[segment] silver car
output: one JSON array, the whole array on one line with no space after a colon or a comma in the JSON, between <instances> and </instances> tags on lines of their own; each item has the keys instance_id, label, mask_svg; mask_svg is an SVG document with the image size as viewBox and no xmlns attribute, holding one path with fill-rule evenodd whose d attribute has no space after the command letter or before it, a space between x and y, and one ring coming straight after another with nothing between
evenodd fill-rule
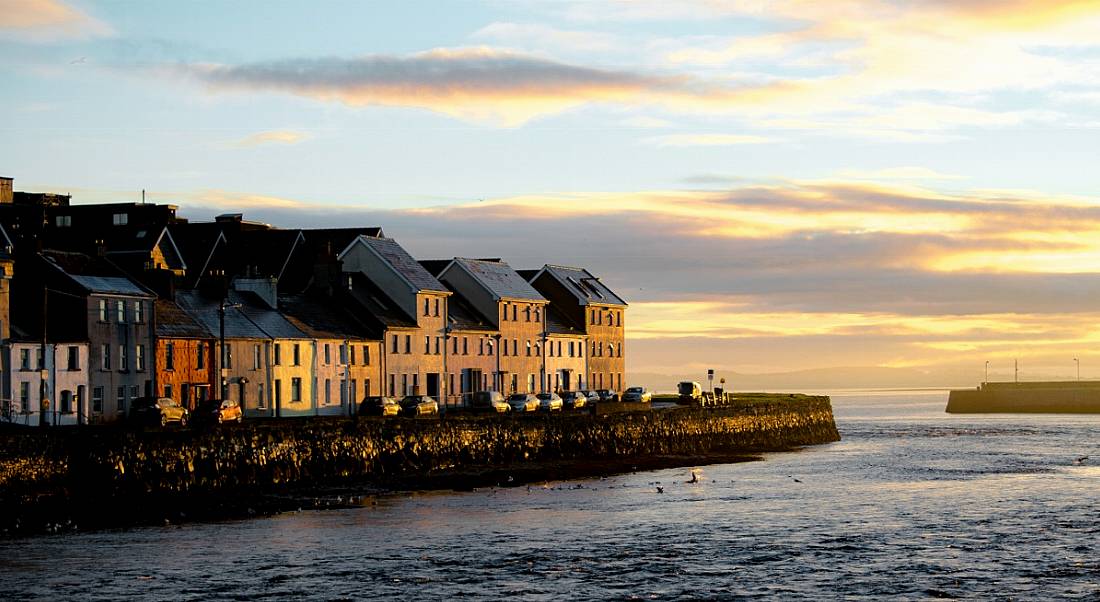
<instances>
[{"instance_id":1,"label":"silver car","mask_svg":"<svg viewBox=\"0 0 1100 602\"><path fill-rule=\"evenodd\" d=\"M629 387L623 394L621 399L625 402L635 402L648 403L652 401L652 393L647 389L643 387Z\"/></svg>"},{"instance_id":2,"label":"silver car","mask_svg":"<svg viewBox=\"0 0 1100 602\"><path fill-rule=\"evenodd\" d=\"M546 393L540 393L536 396L539 400L540 404L540 409L546 411L562 411L564 404L562 398L555 393L548 392Z\"/></svg>"},{"instance_id":3,"label":"silver car","mask_svg":"<svg viewBox=\"0 0 1100 602\"><path fill-rule=\"evenodd\" d=\"M588 397L583 391L568 391L561 394L564 407L570 409L581 409L587 407L588 403Z\"/></svg>"},{"instance_id":4,"label":"silver car","mask_svg":"<svg viewBox=\"0 0 1100 602\"><path fill-rule=\"evenodd\" d=\"M534 394L526 393L514 393L508 397L507 402L511 407L513 412L533 412L537 411L540 405L540 400Z\"/></svg>"}]
</instances>

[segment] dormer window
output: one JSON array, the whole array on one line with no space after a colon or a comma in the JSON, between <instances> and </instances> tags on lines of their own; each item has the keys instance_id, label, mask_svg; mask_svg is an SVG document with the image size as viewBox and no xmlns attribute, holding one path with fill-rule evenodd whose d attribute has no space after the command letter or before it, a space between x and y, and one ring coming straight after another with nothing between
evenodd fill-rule
<instances>
[{"instance_id":1,"label":"dormer window","mask_svg":"<svg viewBox=\"0 0 1100 602\"><path fill-rule=\"evenodd\" d=\"M116 213L112 215L113 225L128 225L128 213Z\"/></svg>"},{"instance_id":2,"label":"dormer window","mask_svg":"<svg viewBox=\"0 0 1100 602\"><path fill-rule=\"evenodd\" d=\"M59 215L55 217L55 221L56 227L60 228L67 227L71 227L72 223L71 220L71 216L67 215Z\"/></svg>"}]
</instances>

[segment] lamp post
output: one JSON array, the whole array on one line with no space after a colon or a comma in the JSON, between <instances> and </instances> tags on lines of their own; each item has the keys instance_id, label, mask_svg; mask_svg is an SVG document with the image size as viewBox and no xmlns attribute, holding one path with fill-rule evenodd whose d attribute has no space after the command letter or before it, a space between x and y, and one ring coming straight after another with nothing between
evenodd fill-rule
<instances>
[{"instance_id":1,"label":"lamp post","mask_svg":"<svg viewBox=\"0 0 1100 602\"><path fill-rule=\"evenodd\" d=\"M990 362L987 359L985 362L985 372L984 379L983 383L988 383L988 370Z\"/></svg>"},{"instance_id":2,"label":"lamp post","mask_svg":"<svg viewBox=\"0 0 1100 602\"><path fill-rule=\"evenodd\" d=\"M226 310L241 307L239 303L230 304L224 297L219 306L219 355L220 393L222 401L227 398L228 392L228 370L226 366L226 361L228 357L225 340L225 316Z\"/></svg>"},{"instance_id":3,"label":"lamp post","mask_svg":"<svg viewBox=\"0 0 1100 602\"><path fill-rule=\"evenodd\" d=\"M1073 358L1076 365L1076 380L1080 382L1080 363L1079 358Z\"/></svg>"}]
</instances>

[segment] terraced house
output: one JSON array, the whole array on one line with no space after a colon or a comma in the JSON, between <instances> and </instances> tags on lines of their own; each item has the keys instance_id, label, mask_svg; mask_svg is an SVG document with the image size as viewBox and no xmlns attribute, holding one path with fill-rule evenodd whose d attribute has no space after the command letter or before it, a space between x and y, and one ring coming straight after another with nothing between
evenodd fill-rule
<instances>
[{"instance_id":1,"label":"terraced house","mask_svg":"<svg viewBox=\"0 0 1100 602\"><path fill-rule=\"evenodd\" d=\"M352 292L365 308L382 314L378 321L383 322L383 368L386 394L399 397L410 394L421 394L439 398L445 390L444 340L450 291L391 238L358 236L338 256L344 272L352 275ZM357 273L370 283L364 288L355 286Z\"/></svg>"},{"instance_id":2,"label":"terraced house","mask_svg":"<svg viewBox=\"0 0 1100 602\"><path fill-rule=\"evenodd\" d=\"M530 284L547 298L570 321L584 329L587 347L587 387L593 389L609 389L622 392L624 385L623 376L625 372L625 314L627 303L587 270L582 268L553 265L547 265L530 276Z\"/></svg>"},{"instance_id":3,"label":"terraced house","mask_svg":"<svg viewBox=\"0 0 1100 602\"><path fill-rule=\"evenodd\" d=\"M494 350L496 363L496 389L506 394L517 392L537 392L546 389L544 357L542 351L545 345L544 334L545 309L549 302L505 262L498 260L455 258L439 273L439 279L460 293L481 314L490 317L498 342Z\"/></svg>"}]
</instances>

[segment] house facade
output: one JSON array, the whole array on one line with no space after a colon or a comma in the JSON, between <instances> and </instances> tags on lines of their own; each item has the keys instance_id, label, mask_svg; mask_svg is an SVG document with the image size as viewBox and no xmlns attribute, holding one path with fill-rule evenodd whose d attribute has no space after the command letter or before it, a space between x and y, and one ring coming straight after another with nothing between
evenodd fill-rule
<instances>
[{"instance_id":1,"label":"house facade","mask_svg":"<svg viewBox=\"0 0 1100 602\"><path fill-rule=\"evenodd\" d=\"M444 403L443 392L449 389L446 379L444 338L446 334L447 304L451 292L392 239L359 235L337 256L345 273L361 275L371 283L369 292L359 291L356 297L370 306L390 306L383 309L383 388L386 394L397 397L412 394L429 395Z\"/></svg>"},{"instance_id":2,"label":"house facade","mask_svg":"<svg viewBox=\"0 0 1100 602\"><path fill-rule=\"evenodd\" d=\"M583 328L586 336L587 354L586 361L587 389L609 389L620 392L624 389L625 359L625 322L626 302L586 269L566 266L547 265L530 276L531 285L546 297L564 317Z\"/></svg>"},{"instance_id":3,"label":"house facade","mask_svg":"<svg viewBox=\"0 0 1100 602\"><path fill-rule=\"evenodd\" d=\"M156 302L156 347L155 364L157 379L158 396L171 398L192 411L204 400L218 396L215 366L216 340L204 327L174 301L159 298Z\"/></svg>"},{"instance_id":4,"label":"house facade","mask_svg":"<svg viewBox=\"0 0 1100 602\"><path fill-rule=\"evenodd\" d=\"M480 313L490 318L496 341L494 348L496 367L495 389L505 394L517 392L537 392L545 389L544 336L544 319L547 300L506 263L498 260L455 258L440 272L439 279L459 293Z\"/></svg>"},{"instance_id":5,"label":"house facade","mask_svg":"<svg viewBox=\"0 0 1100 602\"><path fill-rule=\"evenodd\" d=\"M547 307L546 328L546 342L544 350L546 369L546 388L551 391L558 392L582 390L587 388L587 338L582 328L574 324L552 305Z\"/></svg>"},{"instance_id":6,"label":"house facade","mask_svg":"<svg viewBox=\"0 0 1100 602\"><path fill-rule=\"evenodd\" d=\"M88 343L84 342L58 342L46 344L44 357L41 341L13 340L9 345L10 356L5 357L3 395L11 404L5 404L3 420L25 425L36 426L43 422L50 425L74 425L88 423L89 399Z\"/></svg>"}]
</instances>

